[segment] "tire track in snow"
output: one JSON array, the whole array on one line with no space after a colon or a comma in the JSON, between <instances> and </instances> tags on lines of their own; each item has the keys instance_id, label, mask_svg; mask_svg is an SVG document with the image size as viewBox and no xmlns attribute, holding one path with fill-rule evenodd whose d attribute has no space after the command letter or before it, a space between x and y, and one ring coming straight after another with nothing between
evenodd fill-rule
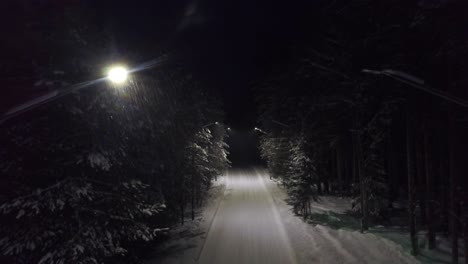
<instances>
[{"instance_id":1,"label":"tire track in snow","mask_svg":"<svg viewBox=\"0 0 468 264\"><path fill-rule=\"evenodd\" d=\"M263 178L261 174L257 171L255 171L257 177L261 183L264 191L266 192L268 197L268 201L273 211L274 216L276 221L275 222L279 229L281 235L284 239L286 243L288 252L289 252L290 256L291 263L297 264L295 253L293 249L292 248L290 240L283 224L281 220L281 218L275 203L274 202L271 194L266 186Z\"/></svg>"},{"instance_id":2,"label":"tire track in snow","mask_svg":"<svg viewBox=\"0 0 468 264\"><path fill-rule=\"evenodd\" d=\"M225 196L206 239L206 243L199 258L199 263L272 263L284 264L289 263L296 264L294 253L272 198L259 175L251 170L248 171L236 171L229 173L227 188L230 194Z\"/></svg>"}]
</instances>

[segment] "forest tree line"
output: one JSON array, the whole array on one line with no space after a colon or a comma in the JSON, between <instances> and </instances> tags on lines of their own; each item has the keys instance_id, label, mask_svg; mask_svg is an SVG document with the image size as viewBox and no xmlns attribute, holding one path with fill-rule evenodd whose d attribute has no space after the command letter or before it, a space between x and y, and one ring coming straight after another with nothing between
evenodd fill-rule
<instances>
[{"instance_id":1,"label":"forest tree line","mask_svg":"<svg viewBox=\"0 0 468 264\"><path fill-rule=\"evenodd\" d=\"M106 260L114 263L140 242L153 242L172 225L183 222L186 217L194 218L194 211L203 201L212 181L228 167L226 135L220 102L185 69L181 61L170 56L163 65L132 74L126 84L115 85L105 81L96 82L62 97L56 101L9 120L1 124L0 173L0 263L101 263ZM28 86L28 94L41 94L68 89L73 84L102 77L102 62L113 60L103 55L116 48L108 31L99 20L99 16L83 4L72 3L50 7L47 2L22 4L17 11L25 18L19 26L24 35L12 35L12 43L27 43L26 55L19 54L4 71L9 78L6 84ZM125 59L131 62L144 62L143 54L127 54ZM10 47L12 52L24 50Z\"/></svg>"},{"instance_id":2,"label":"forest tree line","mask_svg":"<svg viewBox=\"0 0 468 264\"><path fill-rule=\"evenodd\" d=\"M406 225L412 244L412 253L416 255L419 250L418 231L427 231L426 243L431 250L437 248L436 235L449 236L452 246L452 263L458 263L459 247L467 254L468 233L467 152L468 141L467 66L466 31L468 24L464 16L468 6L460 1L350 1L319 2L312 4L311 21L303 22L310 26L308 34L291 46L284 54L254 85L259 106L259 125L262 130L260 149L272 176L280 180L288 192L288 200L295 212L307 218L311 215L310 203L326 193L353 197L353 209L359 219L362 232L377 223L382 223L399 213L398 208L406 208ZM458 243L464 238L464 247Z\"/></svg>"}]
</instances>

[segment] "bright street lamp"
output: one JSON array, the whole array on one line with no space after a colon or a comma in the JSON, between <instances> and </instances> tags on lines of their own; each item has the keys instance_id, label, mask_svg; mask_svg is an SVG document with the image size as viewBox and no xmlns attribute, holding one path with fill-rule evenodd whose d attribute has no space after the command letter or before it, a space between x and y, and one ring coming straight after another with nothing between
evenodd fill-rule
<instances>
[{"instance_id":1,"label":"bright street lamp","mask_svg":"<svg viewBox=\"0 0 468 264\"><path fill-rule=\"evenodd\" d=\"M100 78L96 80L86 81L79 83L71 85L63 89L59 89L51 91L43 95L37 97L18 105L8 110L6 113L0 114L0 124L10 119L32 110L38 107L52 102L74 91L88 87L92 86L103 81L107 79L116 84L123 84L127 80L129 72L125 67L121 66L113 66L108 72L107 78L106 77Z\"/></svg>"},{"instance_id":2,"label":"bright street lamp","mask_svg":"<svg viewBox=\"0 0 468 264\"><path fill-rule=\"evenodd\" d=\"M108 79L112 82L116 84L120 84L126 81L128 76L128 70L125 68L121 66L118 66L111 68L108 73Z\"/></svg>"}]
</instances>

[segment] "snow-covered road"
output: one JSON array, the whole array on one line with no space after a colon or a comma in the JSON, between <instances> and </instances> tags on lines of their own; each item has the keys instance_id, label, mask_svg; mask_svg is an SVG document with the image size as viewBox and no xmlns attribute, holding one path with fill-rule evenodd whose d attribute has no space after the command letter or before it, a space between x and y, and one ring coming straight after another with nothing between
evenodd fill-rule
<instances>
[{"instance_id":1,"label":"snow-covered road","mask_svg":"<svg viewBox=\"0 0 468 264\"><path fill-rule=\"evenodd\" d=\"M260 263L281 264L296 263L293 251L272 198L267 189L261 176L253 171L234 171L227 175L224 198L219 205L211 226L200 256L199 263Z\"/></svg>"},{"instance_id":2,"label":"snow-covered road","mask_svg":"<svg viewBox=\"0 0 468 264\"><path fill-rule=\"evenodd\" d=\"M265 170L248 169L250 170L233 170L223 177L225 189L213 189L218 190L213 196L195 226L189 226L179 232L182 236L171 241L165 245L162 250L155 252L155 258L146 263L201 263L205 264L232 263L240 264L245 263L285 263L315 263L319 264L356 263L388 264L393 263L419 263L415 258L403 252L400 246L388 240L373 234L362 234L357 231L353 231L341 229L336 230L322 225L313 225L306 223L300 218L292 214L290 208L285 202L286 194L276 183L270 180ZM339 201L330 200L313 206L313 210L322 213L328 208L333 209L342 206Z\"/></svg>"}]
</instances>

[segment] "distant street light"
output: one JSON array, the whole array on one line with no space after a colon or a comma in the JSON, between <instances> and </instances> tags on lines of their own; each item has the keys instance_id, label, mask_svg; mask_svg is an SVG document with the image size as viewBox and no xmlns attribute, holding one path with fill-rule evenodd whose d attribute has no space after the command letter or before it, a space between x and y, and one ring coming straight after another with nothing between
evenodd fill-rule
<instances>
[{"instance_id":1,"label":"distant street light","mask_svg":"<svg viewBox=\"0 0 468 264\"><path fill-rule=\"evenodd\" d=\"M125 68L121 66L118 66L111 68L108 73L108 79L112 82L116 84L120 84L126 81L128 76L128 70Z\"/></svg>"},{"instance_id":2,"label":"distant street light","mask_svg":"<svg viewBox=\"0 0 468 264\"><path fill-rule=\"evenodd\" d=\"M255 127L254 130L264 134L268 134L266 132L261 129L257 127Z\"/></svg>"},{"instance_id":3,"label":"distant street light","mask_svg":"<svg viewBox=\"0 0 468 264\"><path fill-rule=\"evenodd\" d=\"M207 124L201 127L204 128L202 129L215 125L217 126L221 124L218 122L214 122L212 123ZM226 127L227 130L230 131L231 131L231 128L230 127ZM224 128L224 125L223 126Z\"/></svg>"},{"instance_id":4,"label":"distant street light","mask_svg":"<svg viewBox=\"0 0 468 264\"><path fill-rule=\"evenodd\" d=\"M212 122L214 123L210 123L206 125L202 126L202 128L205 128L213 125L217 125L220 123L218 122Z\"/></svg>"}]
</instances>

